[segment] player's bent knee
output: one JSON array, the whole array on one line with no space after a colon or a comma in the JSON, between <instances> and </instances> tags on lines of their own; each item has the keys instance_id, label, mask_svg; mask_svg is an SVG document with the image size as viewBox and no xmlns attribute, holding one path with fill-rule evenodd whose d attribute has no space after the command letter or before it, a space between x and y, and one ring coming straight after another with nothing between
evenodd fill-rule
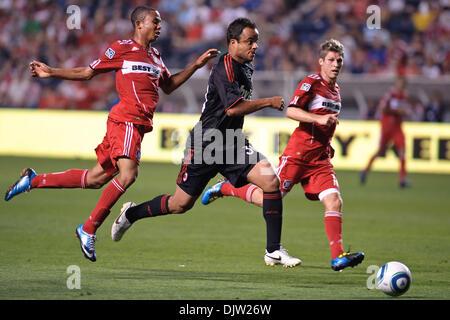
<instances>
[{"instance_id":1,"label":"player's bent knee","mask_svg":"<svg viewBox=\"0 0 450 320\"><path fill-rule=\"evenodd\" d=\"M324 191L319 194L319 199L324 205L326 210L335 211L341 212L342 208L342 198L341 198L339 190L334 188L332 188Z\"/></svg>"},{"instance_id":2,"label":"player's bent knee","mask_svg":"<svg viewBox=\"0 0 450 320\"><path fill-rule=\"evenodd\" d=\"M190 210L193 206L195 201L186 200L184 199L180 199L175 196L173 196L169 198L168 208L169 206L170 213L179 214L185 213L186 212Z\"/></svg>"},{"instance_id":3,"label":"player's bent knee","mask_svg":"<svg viewBox=\"0 0 450 320\"><path fill-rule=\"evenodd\" d=\"M279 190L280 186L280 183L278 178L275 174L268 179L267 190L264 191L275 191Z\"/></svg>"},{"instance_id":4,"label":"player's bent knee","mask_svg":"<svg viewBox=\"0 0 450 320\"><path fill-rule=\"evenodd\" d=\"M120 183L122 187L127 188L133 184L136 181L137 177L137 172L128 172L126 173L121 173L117 179L119 183Z\"/></svg>"},{"instance_id":5,"label":"player's bent knee","mask_svg":"<svg viewBox=\"0 0 450 320\"><path fill-rule=\"evenodd\" d=\"M177 204L172 208L171 209L171 213L180 214L182 214L188 211L192 208L193 205L189 203Z\"/></svg>"}]
</instances>

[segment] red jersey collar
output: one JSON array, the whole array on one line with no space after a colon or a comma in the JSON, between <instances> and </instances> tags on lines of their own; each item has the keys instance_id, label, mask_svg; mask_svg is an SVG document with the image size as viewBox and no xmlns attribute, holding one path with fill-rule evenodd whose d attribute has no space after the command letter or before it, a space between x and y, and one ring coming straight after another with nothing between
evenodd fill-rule
<instances>
[{"instance_id":1,"label":"red jersey collar","mask_svg":"<svg viewBox=\"0 0 450 320\"><path fill-rule=\"evenodd\" d=\"M318 73L318 74L320 78L329 88L333 88L333 89L337 87L337 83L335 82L333 86L322 77L321 72Z\"/></svg>"}]
</instances>

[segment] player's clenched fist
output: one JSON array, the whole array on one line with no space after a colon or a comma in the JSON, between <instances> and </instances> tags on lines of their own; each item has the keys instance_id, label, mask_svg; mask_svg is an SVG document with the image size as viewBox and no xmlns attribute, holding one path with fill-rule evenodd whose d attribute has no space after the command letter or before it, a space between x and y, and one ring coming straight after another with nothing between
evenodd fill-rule
<instances>
[{"instance_id":1,"label":"player's clenched fist","mask_svg":"<svg viewBox=\"0 0 450 320\"><path fill-rule=\"evenodd\" d=\"M318 116L316 123L320 125L331 127L334 123L338 123L338 114L334 114L326 114Z\"/></svg>"},{"instance_id":2,"label":"player's clenched fist","mask_svg":"<svg viewBox=\"0 0 450 320\"><path fill-rule=\"evenodd\" d=\"M271 105L272 107L281 111L284 109L284 101L282 97L280 96L279 96L272 97L272 100Z\"/></svg>"}]
</instances>

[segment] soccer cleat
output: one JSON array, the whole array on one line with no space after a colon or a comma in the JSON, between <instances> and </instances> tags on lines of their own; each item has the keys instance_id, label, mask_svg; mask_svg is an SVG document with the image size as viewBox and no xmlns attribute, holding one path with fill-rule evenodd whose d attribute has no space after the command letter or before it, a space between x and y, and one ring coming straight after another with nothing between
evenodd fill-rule
<instances>
[{"instance_id":1,"label":"soccer cleat","mask_svg":"<svg viewBox=\"0 0 450 320\"><path fill-rule=\"evenodd\" d=\"M364 170L360 172L360 184L363 185L366 183L367 175L367 171Z\"/></svg>"},{"instance_id":2,"label":"soccer cleat","mask_svg":"<svg viewBox=\"0 0 450 320\"><path fill-rule=\"evenodd\" d=\"M364 259L364 253L360 252L356 253L344 253L340 255L336 258L331 260L331 268L335 271L339 271L347 267L351 266L352 268L357 265L361 263Z\"/></svg>"},{"instance_id":3,"label":"soccer cleat","mask_svg":"<svg viewBox=\"0 0 450 320\"><path fill-rule=\"evenodd\" d=\"M220 178L217 183L207 189L204 193L202 197L201 201L203 205L207 205L219 198L223 197L223 195L220 190L222 186L225 182L229 182L230 181L223 179L225 178Z\"/></svg>"},{"instance_id":4,"label":"soccer cleat","mask_svg":"<svg viewBox=\"0 0 450 320\"><path fill-rule=\"evenodd\" d=\"M274 266L278 264L282 264L284 268L291 268L301 264L302 261L289 255L286 249L280 246L280 249L270 253L269 254L267 250L266 249L264 259L267 266Z\"/></svg>"},{"instance_id":5,"label":"soccer cleat","mask_svg":"<svg viewBox=\"0 0 450 320\"><path fill-rule=\"evenodd\" d=\"M95 262L97 257L96 258L95 244L97 240L95 234L89 234L87 233L82 229L84 224L82 224L76 228L75 234L77 238L78 238L80 242L80 246L83 253L86 258L93 262Z\"/></svg>"},{"instance_id":6,"label":"soccer cleat","mask_svg":"<svg viewBox=\"0 0 450 320\"><path fill-rule=\"evenodd\" d=\"M136 206L136 203L131 202L127 202L122 205L121 211L119 215L114 222L112 226L111 232L111 236L113 241L120 241L123 235L126 231L131 225L132 223L127 220L126 215L126 211L130 208Z\"/></svg>"},{"instance_id":7,"label":"soccer cleat","mask_svg":"<svg viewBox=\"0 0 450 320\"><path fill-rule=\"evenodd\" d=\"M405 179L404 179L399 183L399 187L402 188L410 188L411 186L411 182L409 180Z\"/></svg>"},{"instance_id":8,"label":"soccer cleat","mask_svg":"<svg viewBox=\"0 0 450 320\"><path fill-rule=\"evenodd\" d=\"M29 192L31 188L31 183L33 178L37 175L35 171L31 168L25 168L21 173L21 175L19 179L12 185L9 188L5 195L5 201L7 201L19 194L25 192Z\"/></svg>"}]
</instances>

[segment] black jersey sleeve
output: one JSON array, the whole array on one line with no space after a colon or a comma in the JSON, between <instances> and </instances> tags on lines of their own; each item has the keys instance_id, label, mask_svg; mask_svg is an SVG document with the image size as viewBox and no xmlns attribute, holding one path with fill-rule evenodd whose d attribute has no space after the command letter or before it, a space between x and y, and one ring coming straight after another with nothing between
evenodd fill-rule
<instances>
[{"instance_id":1,"label":"black jersey sleeve","mask_svg":"<svg viewBox=\"0 0 450 320\"><path fill-rule=\"evenodd\" d=\"M236 77L235 70L233 70L233 65L232 60L227 58L228 54L223 58L223 64L221 63L218 65L215 74L213 78L213 82L223 106L225 106L225 111L226 111L234 106L243 99L240 89L239 84Z\"/></svg>"}]
</instances>

